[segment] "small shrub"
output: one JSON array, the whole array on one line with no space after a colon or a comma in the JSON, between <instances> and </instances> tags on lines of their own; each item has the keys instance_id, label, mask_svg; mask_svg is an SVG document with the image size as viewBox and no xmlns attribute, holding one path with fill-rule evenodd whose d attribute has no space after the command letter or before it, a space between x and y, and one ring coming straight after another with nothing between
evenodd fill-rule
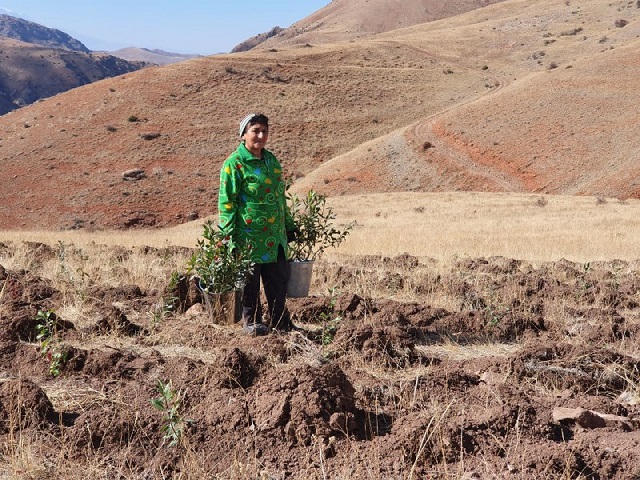
<instances>
[{"instance_id":1,"label":"small shrub","mask_svg":"<svg viewBox=\"0 0 640 480\"><path fill-rule=\"evenodd\" d=\"M40 354L49 361L49 373L55 377L59 376L68 358L68 348L57 336L56 332L57 320L57 315L51 310L46 311L38 311L36 318L37 323L36 330L37 333L36 338L40 343Z\"/></svg>"},{"instance_id":2,"label":"small shrub","mask_svg":"<svg viewBox=\"0 0 640 480\"><path fill-rule=\"evenodd\" d=\"M342 316L336 313L335 309L337 301L337 288L328 288L328 303L326 311L322 311L319 315L322 323L321 342L323 349L332 343L336 334L340 324L343 320Z\"/></svg>"},{"instance_id":3,"label":"small shrub","mask_svg":"<svg viewBox=\"0 0 640 480\"><path fill-rule=\"evenodd\" d=\"M207 293L227 293L244 287L249 273L254 266L250 258L250 250L248 246L234 243L230 236L221 231L213 222L209 220L203 224L203 237L198 239L196 251L189 260L188 268L193 278L197 278L200 288Z\"/></svg>"},{"instance_id":4,"label":"small shrub","mask_svg":"<svg viewBox=\"0 0 640 480\"><path fill-rule=\"evenodd\" d=\"M571 30L563 31L565 32L560 33L560 36L574 36L583 31L584 30L580 27L578 27Z\"/></svg>"},{"instance_id":5,"label":"small shrub","mask_svg":"<svg viewBox=\"0 0 640 480\"><path fill-rule=\"evenodd\" d=\"M295 195L289 197L288 207L298 230L296 241L289 244L288 260L299 261L314 260L328 248L339 246L347 237L354 225L350 223L342 230L336 228L333 222L336 216L332 208L326 205L326 195L320 194L310 189L302 199Z\"/></svg>"},{"instance_id":6,"label":"small shrub","mask_svg":"<svg viewBox=\"0 0 640 480\"><path fill-rule=\"evenodd\" d=\"M140 137L145 140L152 140L157 138L161 136L162 135L158 132L146 132L148 133L144 133L140 134Z\"/></svg>"},{"instance_id":7,"label":"small shrub","mask_svg":"<svg viewBox=\"0 0 640 480\"><path fill-rule=\"evenodd\" d=\"M134 123L139 121L139 119L136 115L132 115L127 118L128 122Z\"/></svg>"},{"instance_id":8,"label":"small shrub","mask_svg":"<svg viewBox=\"0 0 640 480\"><path fill-rule=\"evenodd\" d=\"M190 421L182 417L181 411L183 395L181 391L177 391L172 388L171 381L164 383L159 379L156 386L160 396L151 400L151 405L163 414L163 419L164 423L160 430L164 433L163 441L169 441L168 446L170 447L177 446L183 437L186 426Z\"/></svg>"},{"instance_id":9,"label":"small shrub","mask_svg":"<svg viewBox=\"0 0 640 480\"><path fill-rule=\"evenodd\" d=\"M110 132L116 132L117 130L117 128L111 125L107 125L106 128L107 131Z\"/></svg>"}]
</instances>

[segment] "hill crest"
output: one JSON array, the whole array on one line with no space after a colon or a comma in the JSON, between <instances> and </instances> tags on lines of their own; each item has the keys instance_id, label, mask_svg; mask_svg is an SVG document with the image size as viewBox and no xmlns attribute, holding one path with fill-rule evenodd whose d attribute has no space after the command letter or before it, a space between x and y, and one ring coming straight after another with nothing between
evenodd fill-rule
<instances>
[{"instance_id":1,"label":"hill crest","mask_svg":"<svg viewBox=\"0 0 640 480\"><path fill-rule=\"evenodd\" d=\"M401 9L396 1L384 0L333 0L324 7L286 28L275 27L268 32L257 35L243 42L234 48L232 52L248 50L255 47L266 48L277 48L294 45L334 43L368 38L374 35L432 21L453 17L503 0L458 0L454 1L438 0L415 0L403 2Z\"/></svg>"},{"instance_id":2,"label":"hill crest","mask_svg":"<svg viewBox=\"0 0 640 480\"><path fill-rule=\"evenodd\" d=\"M6 14L0 14L0 37L12 38L13 39L47 48L60 48L68 50L86 53L90 53L90 50L78 40L63 32L57 29L50 28L21 18Z\"/></svg>"}]
</instances>

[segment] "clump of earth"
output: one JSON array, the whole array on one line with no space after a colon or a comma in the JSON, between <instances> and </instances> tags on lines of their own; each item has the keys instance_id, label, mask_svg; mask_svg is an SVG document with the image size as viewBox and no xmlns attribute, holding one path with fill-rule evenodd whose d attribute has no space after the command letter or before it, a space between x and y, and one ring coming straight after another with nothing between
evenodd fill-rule
<instances>
[{"instance_id":1,"label":"clump of earth","mask_svg":"<svg viewBox=\"0 0 640 480\"><path fill-rule=\"evenodd\" d=\"M580 264L564 260L539 264L504 258L466 258L437 273L433 262L411 257L352 257L318 262L311 296L287 301L298 331L261 337L244 336L239 325L217 325L183 276L181 289L168 269L162 288L85 281L75 290L46 275L42 265L55 259L50 247L33 244L29 253L41 259L29 268L0 267L0 434L4 448L0 469L6 478L48 478L52 471L61 478L310 478L555 478L628 479L640 476L640 292L640 263L617 261ZM53 330L48 352L37 334L47 311ZM184 254L147 248L149 259ZM2 244L3 258L11 258L19 245ZM52 371L56 349L65 351L57 373ZM366 292L357 281L364 276L377 288ZM128 257L128 253L113 247L110 259ZM157 408L164 388L166 408Z\"/></svg>"}]
</instances>

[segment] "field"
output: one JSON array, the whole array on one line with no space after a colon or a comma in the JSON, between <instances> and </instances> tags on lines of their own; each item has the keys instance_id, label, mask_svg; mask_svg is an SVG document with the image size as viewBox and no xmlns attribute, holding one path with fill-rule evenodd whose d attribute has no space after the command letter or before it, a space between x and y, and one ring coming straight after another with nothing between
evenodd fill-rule
<instances>
[{"instance_id":1,"label":"field","mask_svg":"<svg viewBox=\"0 0 640 480\"><path fill-rule=\"evenodd\" d=\"M0 292L0 478L17 479L461 479L640 479L640 196L637 119L640 31L640 2L614 0L407 1L406 9L386 0L335 1L297 26L299 40L275 37L255 51L211 56L107 79L51 97L0 117ZM220 164L237 145L237 121L250 111L263 111L271 118L269 148L279 157L296 193L311 188L328 196L341 224L357 222L345 243L316 262L311 297L287 301L299 331L256 338L241 335L239 325L220 325L210 318L185 269L205 220L215 212ZM437 21L402 23L389 10L421 20L415 11L447 17Z\"/></svg>"},{"instance_id":2,"label":"field","mask_svg":"<svg viewBox=\"0 0 640 480\"><path fill-rule=\"evenodd\" d=\"M589 197L567 197L526 194L406 194L365 195L332 199L340 222L357 221L348 242L316 263L311 297L287 301L299 331L256 338L242 336L238 326L215 325L193 291L178 288L200 229L199 221L165 230L126 232L0 232L0 320L2 324L0 402L2 447L0 478L247 479L589 478L630 479L639 477L640 419L640 264L636 240L640 233L640 201Z\"/></svg>"}]
</instances>

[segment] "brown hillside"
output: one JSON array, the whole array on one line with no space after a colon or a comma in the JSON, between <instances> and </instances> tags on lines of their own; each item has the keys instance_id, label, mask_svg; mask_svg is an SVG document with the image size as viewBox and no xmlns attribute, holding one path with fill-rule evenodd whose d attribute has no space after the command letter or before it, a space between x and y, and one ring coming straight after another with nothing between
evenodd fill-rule
<instances>
[{"instance_id":1,"label":"brown hillside","mask_svg":"<svg viewBox=\"0 0 640 480\"><path fill-rule=\"evenodd\" d=\"M140 71L79 88L0 117L0 179L6 187L0 194L0 226L4 228L51 228L163 226L214 213L219 164L237 144L236 123L247 111L262 110L273 119L270 146L291 174L301 177L294 188L310 186L333 193L408 190L430 191L458 190L529 191L640 197L632 182L639 143L633 130L638 66L634 57L640 32L640 10L634 3L593 0L574 5L563 0L529 1L510 0L448 19L398 30L356 42L255 50L246 53L216 56ZM143 168L145 177L137 181L123 181L123 171Z\"/></svg>"},{"instance_id":2,"label":"brown hillside","mask_svg":"<svg viewBox=\"0 0 640 480\"><path fill-rule=\"evenodd\" d=\"M373 35L427 22L451 17L505 0L416 0L399 2L395 0L333 0L328 5L309 16L297 22L290 27L263 38L255 37L264 42L260 46L264 48L291 45L329 43L367 38Z\"/></svg>"},{"instance_id":3,"label":"brown hillside","mask_svg":"<svg viewBox=\"0 0 640 480\"><path fill-rule=\"evenodd\" d=\"M640 196L638 156L640 141L633 132L638 116L632 106L638 102L637 78L640 73L637 59L640 9L634 4L591 1L574 6L552 0L531 4L526 1L509 1L450 19L401 30L377 37L379 41L390 39L452 61L456 66L451 77L479 69L485 73L483 88L472 101L464 100L431 116L419 119L408 128L398 130L326 163L297 185L300 190L315 184L329 192L350 193L404 189L437 191L456 190L511 191L599 195L626 198ZM354 181L360 171L376 172L375 183Z\"/></svg>"}]
</instances>

